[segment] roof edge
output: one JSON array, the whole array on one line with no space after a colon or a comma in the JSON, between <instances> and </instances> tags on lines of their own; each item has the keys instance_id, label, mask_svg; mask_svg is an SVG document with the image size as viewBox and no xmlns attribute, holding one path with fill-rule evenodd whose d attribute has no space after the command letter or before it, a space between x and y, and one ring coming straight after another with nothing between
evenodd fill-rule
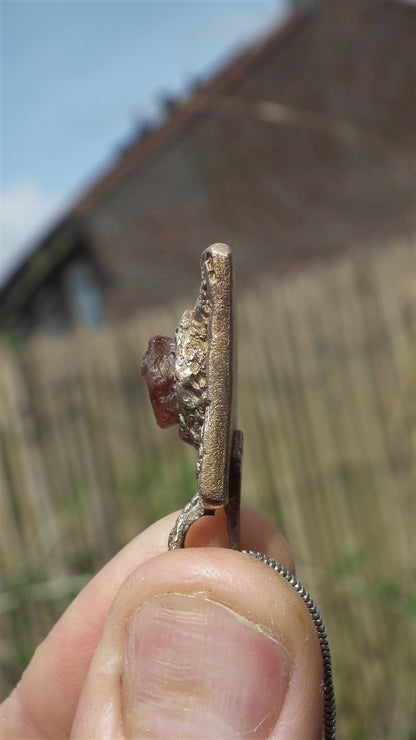
<instances>
[{"instance_id":1,"label":"roof edge","mask_svg":"<svg viewBox=\"0 0 416 740\"><path fill-rule=\"evenodd\" d=\"M107 169L99 180L89 188L85 192L74 204L67 215L80 215L92 205L98 198L111 189L132 169L139 163L167 144L170 140L187 126L191 124L206 111L213 96L224 91L240 80L248 69L261 61L275 44L289 38L297 28L299 24L311 16L311 11L292 10L284 21L277 26L273 31L242 52L196 92L192 97L177 107L168 119L144 138L135 142L128 148L117 162Z\"/></svg>"}]
</instances>

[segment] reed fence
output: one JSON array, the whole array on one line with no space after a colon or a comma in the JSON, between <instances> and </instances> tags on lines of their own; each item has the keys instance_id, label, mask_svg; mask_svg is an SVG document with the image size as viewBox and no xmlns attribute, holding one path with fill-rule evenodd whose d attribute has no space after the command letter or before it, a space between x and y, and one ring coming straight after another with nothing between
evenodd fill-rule
<instances>
[{"instance_id":1,"label":"reed fence","mask_svg":"<svg viewBox=\"0 0 416 740\"><path fill-rule=\"evenodd\" d=\"M415 479L416 425L416 245L400 243L393 248L352 257L276 280L263 279L239 300L239 425L245 432L243 486L244 502L267 513L285 532L297 560L298 573L320 605L331 640L340 719L339 738L413 739L416 723L416 607L414 536L416 529ZM0 693L6 695L39 642L67 604L89 578L122 545L153 520L187 501L194 492L193 452L180 442L174 429L162 432L156 427L138 367L149 337L156 332L171 335L184 305L177 310L161 311L94 333L80 332L54 341L38 338L18 347L0 346L0 626Z\"/></svg>"}]
</instances>

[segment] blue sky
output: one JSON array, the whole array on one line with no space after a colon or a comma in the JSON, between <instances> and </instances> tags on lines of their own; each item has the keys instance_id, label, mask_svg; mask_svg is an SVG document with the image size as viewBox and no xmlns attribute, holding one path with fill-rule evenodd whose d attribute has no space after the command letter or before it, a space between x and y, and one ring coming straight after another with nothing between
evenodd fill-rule
<instances>
[{"instance_id":1,"label":"blue sky","mask_svg":"<svg viewBox=\"0 0 416 740\"><path fill-rule=\"evenodd\" d=\"M196 79L205 80L242 48L271 30L287 12L289 0L70 0L1 0L1 19L1 202L0 282L43 230L114 160L118 152L144 120L157 116L162 94L181 95Z\"/></svg>"}]
</instances>

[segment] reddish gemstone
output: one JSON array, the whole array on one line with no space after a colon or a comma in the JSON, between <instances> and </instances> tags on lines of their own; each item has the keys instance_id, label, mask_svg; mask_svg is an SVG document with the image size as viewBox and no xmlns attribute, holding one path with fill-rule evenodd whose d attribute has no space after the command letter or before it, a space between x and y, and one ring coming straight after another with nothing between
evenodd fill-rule
<instances>
[{"instance_id":1,"label":"reddish gemstone","mask_svg":"<svg viewBox=\"0 0 416 740\"><path fill-rule=\"evenodd\" d=\"M174 369L175 361L175 341L168 337L158 335L150 339L148 348L141 363L141 372L146 381L151 402L157 423L162 428L167 428L179 421L179 416Z\"/></svg>"}]
</instances>

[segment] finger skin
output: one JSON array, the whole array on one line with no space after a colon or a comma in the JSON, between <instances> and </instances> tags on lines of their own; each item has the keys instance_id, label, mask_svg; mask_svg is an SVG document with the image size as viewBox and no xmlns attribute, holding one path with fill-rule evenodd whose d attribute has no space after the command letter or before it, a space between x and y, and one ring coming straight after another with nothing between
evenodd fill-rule
<instances>
[{"instance_id":1,"label":"finger skin","mask_svg":"<svg viewBox=\"0 0 416 740\"><path fill-rule=\"evenodd\" d=\"M220 603L253 622L281 642L288 650L293 661L289 687L277 725L270 737L285 740L300 738L304 740L319 740L322 730L322 662L319 644L308 610L291 585L266 566L247 555L222 548L176 550L166 553L142 564L123 584L112 606L100 644L93 659L88 677L85 683L71 737L75 740L91 738L118 738L126 740L122 720L121 697L122 663L127 621L143 602L155 595L175 592L183 594L206 594L209 599Z\"/></svg>"},{"instance_id":2,"label":"finger skin","mask_svg":"<svg viewBox=\"0 0 416 740\"><path fill-rule=\"evenodd\" d=\"M177 517L175 513L157 522L138 536L124 548L96 575L71 604L44 641L37 649L19 684L8 699L0 707L0 736L5 739L30 738L67 738L70 733L80 696L94 652L98 645L109 610L120 586L137 567L149 560L166 552L169 533ZM248 509L243 509L241 520L241 548L264 551L293 572L294 567L291 555L283 535L262 516ZM224 513L219 511L215 517L206 517L195 524L189 532L186 544L191 548L202 546L202 553L206 552L206 545L227 545L227 538Z\"/></svg>"}]
</instances>

